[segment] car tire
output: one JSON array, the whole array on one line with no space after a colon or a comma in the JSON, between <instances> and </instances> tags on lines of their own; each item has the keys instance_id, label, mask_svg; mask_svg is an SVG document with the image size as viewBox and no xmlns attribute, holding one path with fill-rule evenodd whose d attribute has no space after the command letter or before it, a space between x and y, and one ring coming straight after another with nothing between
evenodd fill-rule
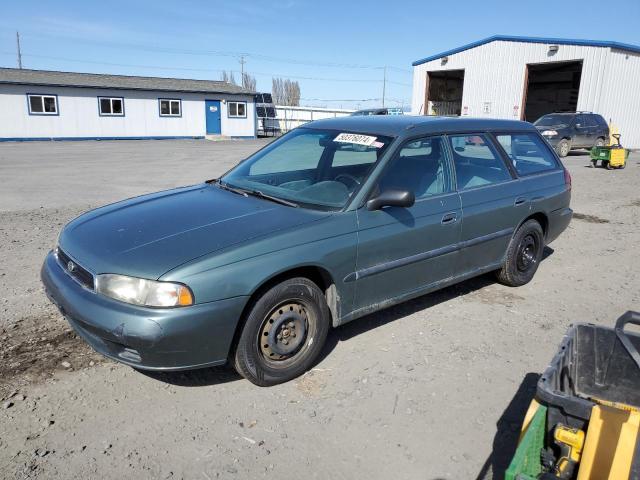
<instances>
[{"instance_id":1,"label":"car tire","mask_svg":"<svg viewBox=\"0 0 640 480\"><path fill-rule=\"evenodd\" d=\"M594 147L601 147L605 145L605 139L602 137L598 137L594 145Z\"/></svg>"},{"instance_id":2,"label":"car tire","mask_svg":"<svg viewBox=\"0 0 640 480\"><path fill-rule=\"evenodd\" d=\"M534 276L541 260L544 248L544 233L542 228L538 221L531 219L521 225L517 230L510 241L502 268L497 271L497 277L500 282L505 285L515 287L527 284Z\"/></svg>"},{"instance_id":3,"label":"car tire","mask_svg":"<svg viewBox=\"0 0 640 480\"><path fill-rule=\"evenodd\" d=\"M556 146L556 151L559 157L566 157L571 149L571 145L570 141L566 139L561 139Z\"/></svg>"},{"instance_id":4,"label":"car tire","mask_svg":"<svg viewBox=\"0 0 640 480\"><path fill-rule=\"evenodd\" d=\"M291 380L306 372L316 361L324 345L331 322L331 315L323 293L314 282L302 277L287 280L272 287L259 297L250 308L232 357L234 365L239 374L256 385L261 386L271 386Z\"/></svg>"}]
</instances>

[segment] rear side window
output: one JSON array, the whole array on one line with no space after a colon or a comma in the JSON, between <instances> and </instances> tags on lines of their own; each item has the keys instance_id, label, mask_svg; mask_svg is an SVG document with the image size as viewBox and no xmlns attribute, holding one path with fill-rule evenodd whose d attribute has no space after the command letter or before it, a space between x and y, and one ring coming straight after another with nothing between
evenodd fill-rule
<instances>
[{"instance_id":1,"label":"rear side window","mask_svg":"<svg viewBox=\"0 0 640 480\"><path fill-rule=\"evenodd\" d=\"M597 127L598 125L596 119L594 115L587 115L583 118L585 118L586 124L589 127Z\"/></svg>"},{"instance_id":2,"label":"rear side window","mask_svg":"<svg viewBox=\"0 0 640 480\"><path fill-rule=\"evenodd\" d=\"M449 137L453 153L456 175L457 189L462 190L504 182L512 178L506 166L495 149L483 134L477 135L458 135Z\"/></svg>"},{"instance_id":3,"label":"rear side window","mask_svg":"<svg viewBox=\"0 0 640 480\"><path fill-rule=\"evenodd\" d=\"M558 166L554 157L544 143L544 141L534 134L517 134L504 134L495 136L511 160L519 176L524 176L555 169Z\"/></svg>"},{"instance_id":4,"label":"rear side window","mask_svg":"<svg viewBox=\"0 0 640 480\"><path fill-rule=\"evenodd\" d=\"M594 115L595 118L597 123L601 126L603 127L607 127L608 125L605 119L600 115Z\"/></svg>"}]
</instances>

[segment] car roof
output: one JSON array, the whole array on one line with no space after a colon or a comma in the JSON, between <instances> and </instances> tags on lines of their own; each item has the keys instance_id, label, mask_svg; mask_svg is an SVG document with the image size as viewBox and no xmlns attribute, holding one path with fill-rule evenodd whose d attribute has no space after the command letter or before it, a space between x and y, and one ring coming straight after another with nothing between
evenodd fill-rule
<instances>
[{"instance_id":1,"label":"car roof","mask_svg":"<svg viewBox=\"0 0 640 480\"><path fill-rule=\"evenodd\" d=\"M373 134L388 136L406 136L418 134L423 134L457 132L478 132L490 130L497 130L536 131L535 127L527 122L511 120L457 117L417 116L403 115L405 116L346 116L319 120L304 124L303 128L342 130L349 132Z\"/></svg>"}]
</instances>

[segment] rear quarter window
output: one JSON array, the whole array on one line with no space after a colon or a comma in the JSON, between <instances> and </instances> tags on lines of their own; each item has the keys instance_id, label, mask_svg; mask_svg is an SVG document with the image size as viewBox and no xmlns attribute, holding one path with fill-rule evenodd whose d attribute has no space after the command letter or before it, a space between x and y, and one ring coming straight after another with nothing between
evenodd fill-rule
<instances>
[{"instance_id":1,"label":"rear quarter window","mask_svg":"<svg viewBox=\"0 0 640 480\"><path fill-rule=\"evenodd\" d=\"M523 133L513 134L500 134L495 136L509 157L515 169L519 176L524 176L556 169L558 165L553 155L546 146L544 141L536 134Z\"/></svg>"}]
</instances>

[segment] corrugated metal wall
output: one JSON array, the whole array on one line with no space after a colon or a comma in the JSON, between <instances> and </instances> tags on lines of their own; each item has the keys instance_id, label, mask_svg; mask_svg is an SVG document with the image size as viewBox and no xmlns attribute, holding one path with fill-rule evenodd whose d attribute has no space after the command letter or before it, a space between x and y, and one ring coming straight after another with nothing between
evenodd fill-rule
<instances>
[{"instance_id":1,"label":"corrugated metal wall","mask_svg":"<svg viewBox=\"0 0 640 480\"><path fill-rule=\"evenodd\" d=\"M350 115L354 110L342 109L335 109L315 107L298 107L275 105L277 117L275 123L281 132L286 132L311 121Z\"/></svg>"},{"instance_id":2,"label":"corrugated metal wall","mask_svg":"<svg viewBox=\"0 0 640 480\"><path fill-rule=\"evenodd\" d=\"M598 107L598 111L609 121L619 128L622 136L621 141L625 147L640 148L640 54L615 50L611 50L603 77L603 87L601 91Z\"/></svg>"},{"instance_id":3,"label":"corrugated metal wall","mask_svg":"<svg viewBox=\"0 0 640 480\"><path fill-rule=\"evenodd\" d=\"M424 114L427 71L455 70L464 69L465 75L462 104L464 115L476 117L519 119L521 114L527 64L577 60L583 60L583 65L577 109L601 113L620 128L625 146L640 147L640 108L638 80L640 76L640 56L623 52L616 52L604 47L561 45L554 55L549 54L549 44L495 41L449 56L445 65L438 59L414 67L412 107L412 114ZM485 106L488 102L489 111L485 113Z\"/></svg>"}]
</instances>

